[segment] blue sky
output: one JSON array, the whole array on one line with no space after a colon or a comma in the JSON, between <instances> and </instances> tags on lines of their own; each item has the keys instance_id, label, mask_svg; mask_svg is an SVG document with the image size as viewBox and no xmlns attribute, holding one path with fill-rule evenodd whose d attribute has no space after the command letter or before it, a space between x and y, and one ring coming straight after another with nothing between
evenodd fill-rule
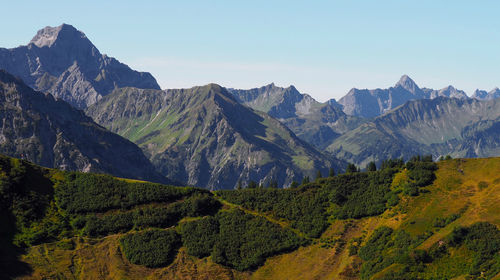
<instances>
[{"instance_id":1,"label":"blue sky","mask_svg":"<svg viewBox=\"0 0 500 280\"><path fill-rule=\"evenodd\" d=\"M442 88L451 84L471 94L477 88L489 90L500 85L500 1L413 1L409 0L335 1L119 1L112 0L60 1L17 1L2 3L2 15L1 47L13 47L26 44L40 28L68 23L83 31L102 52L114 57L138 70L151 72L163 88L187 87L214 82L228 87L245 88L257 87L273 82L281 86L295 85L298 89L322 101L343 96L351 87L366 88L387 87L393 85L402 74L408 74L422 87Z\"/></svg>"}]
</instances>

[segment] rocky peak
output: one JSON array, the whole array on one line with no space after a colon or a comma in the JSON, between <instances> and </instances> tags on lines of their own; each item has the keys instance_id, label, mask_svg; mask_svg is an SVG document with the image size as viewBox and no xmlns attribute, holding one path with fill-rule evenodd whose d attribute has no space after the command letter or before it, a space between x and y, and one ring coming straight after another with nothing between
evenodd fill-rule
<instances>
[{"instance_id":1,"label":"rocky peak","mask_svg":"<svg viewBox=\"0 0 500 280\"><path fill-rule=\"evenodd\" d=\"M30 44L33 44L40 48L45 47L51 47L58 42L62 41L74 43L83 41L86 45L90 43L85 34L74 27L70 25L66 24L61 25L56 27L52 27L48 26L38 31L37 33L30 42Z\"/></svg>"},{"instance_id":2,"label":"rocky peak","mask_svg":"<svg viewBox=\"0 0 500 280\"><path fill-rule=\"evenodd\" d=\"M401 87L414 94L420 89L417 85L409 76L405 75L403 75L400 79L395 85L395 87Z\"/></svg>"},{"instance_id":3,"label":"rocky peak","mask_svg":"<svg viewBox=\"0 0 500 280\"><path fill-rule=\"evenodd\" d=\"M0 48L0 68L20 77L27 85L35 89L49 93L68 102L75 107L83 109L92 104L104 96L111 93L114 89L124 87L134 87L146 89L161 89L150 73L134 71L124 64L113 58L101 54L84 33L65 23L56 27L46 27L38 31L31 41L27 46L21 46L17 48L9 49Z\"/></svg>"},{"instance_id":4,"label":"rocky peak","mask_svg":"<svg viewBox=\"0 0 500 280\"><path fill-rule=\"evenodd\" d=\"M472 97L478 99L482 99L486 97L488 93L487 91L483 90L476 89L473 94Z\"/></svg>"},{"instance_id":5,"label":"rocky peak","mask_svg":"<svg viewBox=\"0 0 500 280\"><path fill-rule=\"evenodd\" d=\"M484 90L481 90L477 89L474 93L472 97L476 99L483 100L490 100L495 99L500 97L500 89L497 87L495 87L495 88L488 92Z\"/></svg>"}]
</instances>

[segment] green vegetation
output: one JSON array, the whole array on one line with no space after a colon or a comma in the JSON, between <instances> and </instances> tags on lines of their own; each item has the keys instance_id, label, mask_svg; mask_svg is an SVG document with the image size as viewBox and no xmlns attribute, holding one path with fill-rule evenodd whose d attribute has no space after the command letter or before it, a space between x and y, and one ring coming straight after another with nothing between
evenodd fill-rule
<instances>
[{"instance_id":1,"label":"green vegetation","mask_svg":"<svg viewBox=\"0 0 500 280\"><path fill-rule=\"evenodd\" d=\"M278 219L283 219L289 221L291 226L310 237L319 237L328 225L329 216L339 219L359 218L381 214L387 209L397 204L399 200L398 194L401 190L392 190L391 186L395 174L404 168L408 170L409 177L402 189L412 189L411 195L418 194L420 188L431 183L435 179L434 172L436 166L429 157L414 157L407 163L397 160L383 162L381 171L359 172L356 166L352 165L352 172L326 178L318 178L313 184L305 180L300 188L278 189L249 188L240 190L225 190L217 192L223 199L233 203L255 211L267 213Z\"/></svg>"},{"instance_id":2,"label":"green vegetation","mask_svg":"<svg viewBox=\"0 0 500 280\"><path fill-rule=\"evenodd\" d=\"M216 217L219 223L219 234L215 243L211 254L214 261L217 263L230 266L238 270L247 270L263 264L266 258L282 252L293 250L306 242L294 233L268 221L263 218L247 214L240 210L233 210L219 212Z\"/></svg>"},{"instance_id":3,"label":"green vegetation","mask_svg":"<svg viewBox=\"0 0 500 280\"><path fill-rule=\"evenodd\" d=\"M269 213L279 219L285 219L291 222L291 226L311 237L317 237L328 227L326 211L327 203L326 197L319 193L320 188L314 187L299 187L301 188L279 189L271 189L265 188L234 190L225 190L217 192L223 199L235 204L260 212Z\"/></svg>"},{"instance_id":4,"label":"green vegetation","mask_svg":"<svg viewBox=\"0 0 500 280\"><path fill-rule=\"evenodd\" d=\"M178 187L142 182L128 182L123 180L119 180L108 175L100 175L72 172L66 174L64 180L59 181L55 188L55 198L61 208L65 210L69 213L78 213L101 212L112 209L128 209L137 205L155 202L166 203L175 201L192 195L196 193L206 193L209 191L190 187Z\"/></svg>"},{"instance_id":5,"label":"green vegetation","mask_svg":"<svg viewBox=\"0 0 500 280\"><path fill-rule=\"evenodd\" d=\"M444 240L440 241L427 250L416 249L428 236L421 236L413 237L403 230L393 230L388 227L381 227L375 230L364 246L360 248L359 255L364 261L361 271L361 279L371 279L375 275L382 279L448 279L467 274L473 277L482 277L479 279L490 279L500 272L500 230L494 225L484 222L478 222L469 227L458 227ZM456 259L462 265L456 266L449 266L446 259Z\"/></svg>"},{"instance_id":6,"label":"green vegetation","mask_svg":"<svg viewBox=\"0 0 500 280\"><path fill-rule=\"evenodd\" d=\"M175 202L167 206L150 206L138 208L132 211L120 212L115 212L101 216L95 215L87 215L84 229L84 233L90 236L100 236L120 232L125 232L132 229L142 229L150 227L159 227L166 228L174 225L184 217L194 217L214 214L220 207L220 203L206 194L192 196L183 201Z\"/></svg>"},{"instance_id":7,"label":"green vegetation","mask_svg":"<svg viewBox=\"0 0 500 280\"><path fill-rule=\"evenodd\" d=\"M333 203L337 206L332 214L337 218L343 219L352 218L358 218L380 214L386 210L389 206L388 201L394 195L390 187L394 175L399 169L392 168L373 172L357 173L359 172L341 175L326 181L322 191L324 196L328 197L329 202Z\"/></svg>"},{"instance_id":8,"label":"green vegetation","mask_svg":"<svg viewBox=\"0 0 500 280\"><path fill-rule=\"evenodd\" d=\"M154 229L136 233L131 233L123 236L120 240L124 253L128 260L132 263L149 267L160 267L169 265L174 259L178 249L182 245L179 235L173 230L160 230Z\"/></svg>"},{"instance_id":9,"label":"green vegetation","mask_svg":"<svg viewBox=\"0 0 500 280\"><path fill-rule=\"evenodd\" d=\"M299 237L294 233L268 221L264 218L247 214L240 210L231 210L229 211L221 211L214 217L209 217L184 223L181 227L181 233L184 244L187 248L189 254L199 257L205 257L211 255L214 261L217 263L229 266L241 271L251 269L263 264L267 257L286 251L292 250L300 246L305 244L305 240Z\"/></svg>"},{"instance_id":10,"label":"green vegetation","mask_svg":"<svg viewBox=\"0 0 500 280\"><path fill-rule=\"evenodd\" d=\"M460 276L481 279L492 279L500 273L500 232L496 225L498 208L495 197L500 179L496 171L466 180L463 174L464 160L445 160L438 164L447 168L435 179L436 164L427 157L416 157L405 163L400 160L385 160L377 171L355 172L317 179L306 184L287 189L276 189L274 180L267 182L267 187L257 186L240 190L211 192L195 188L174 187L120 179L104 175L63 172L41 168L23 161L0 157L0 208L2 212L1 249L12 259L19 259L14 246L37 248L44 259L61 252L75 252L93 244L112 244L133 264L154 268L168 266L179 255L177 260L194 259L236 271L261 270L284 260L293 261L293 255L306 263L313 262L320 266L329 263L346 263L345 271L322 275L328 278L339 279L338 275L350 275L368 279L452 279ZM447 198L446 206L438 206L432 200L447 192L454 192ZM262 277L271 277L268 270L259 272ZM465 197L467 202L454 204L459 197ZM45 253L48 244L53 244L50 254ZM478 204L485 208L479 213L475 212ZM476 215L483 215L481 219L469 220ZM314 254L323 256L324 264L319 260ZM290 279L284 271L280 279ZM480 202L474 200L476 196L482 197ZM464 173L473 174L468 168Z\"/></svg>"},{"instance_id":11,"label":"green vegetation","mask_svg":"<svg viewBox=\"0 0 500 280\"><path fill-rule=\"evenodd\" d=\"M201 258L206 257L210 255L216 242L217 242L219 233L219 223L217 218L213 217L206 217L201 219L188 222L181 224L180 230L182 237L183 242L189 254Z\"/></svg>"}]
</instances>

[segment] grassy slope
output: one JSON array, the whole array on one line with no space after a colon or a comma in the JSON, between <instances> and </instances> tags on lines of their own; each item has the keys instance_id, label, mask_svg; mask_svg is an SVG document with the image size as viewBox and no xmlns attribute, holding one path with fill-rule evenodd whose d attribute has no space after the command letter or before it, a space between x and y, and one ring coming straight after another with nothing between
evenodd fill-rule
<instances>
[{"instance_id":1,"label":"grassy slope","mask_svg":"<svg viewBox=\"0 0 500 280\"><path fill-rule=\"evenodd\" d=\"M79 277L85 279L114 279L118 278L129 279L153 279L163 277L167 279L349 279L358 279L360 260L356 255L349 256L349 248L353 238L360 237L366 240L377 227L385 225L395 229L399 228L404 229L414 235L433 229L434 234L421 244L421 248L427 248L451 232L454 227L460 225L468 225L480 221L488 221L500 227L500 207L497 202L500 197L500 158L453 160L440 162L436 180L433 185L426 188L430 191L415 197L404 197L398 206L379 216L347 221L335 221L323 235L309 246L300 248L293 252L276 256L267 260L265 264L253 272L238 272L213 263L210 258L200 259L188 256L182 248L174 263L165 268L151 269L131 264L124 257L118 244L118 234L99 239L73 240L75 250L64 249L69 242L45 244L32 247L22 258L34 268L33 274L25 279L61 276L65 278ZM451 256L443 261L434 263L427 268L429 272L442 270L453 265L459 265L460 260L467 260L468 255L465 250L451 250ZM459 219L440 229L433 228L434 219L456 213L467 207ZM477 184L483 180L489 186L481 190ZM398 265L394 265L386 270L395 269ZM383 279L383 271L377 276ZM500 279L499 274L493 279ZM228 204L224 207L234 207Z\"/></svg>"},{"instance_id":2,"label":"grassy slope","mask_svg":"<svg viewBox=\"0 0 500 280\"><path fill-rule=\"evenodd\" d=\"M432 229L433 222L438 217L445 217L458 212L467 205L467 209L460 218L440 230L433 230L436 232L421 245L421 249L426 249L446 236L458 225L470 225L479 221L487 221L500 226L500 206L498 202L500 198L500 158L489 158L487 159L473 159L444 161L439 163L439 169L436 174L437 178L434 184L427 188L430 192L408 199L403 199L397 209L387 211L382 215L353 221L353 226L346 229L341 224L346 222L337 221L323 234L323 238L335 237L344 239L349 245L349 240L355 237L370 236L374 229L383 225L408 230L413 236ZM284 255L276 256L270 259L252 275L252 279L358 279L358 277L349 277L350 271L355 271L359 260L356 256L348 256L348 244L339 250L337 246L333 249L323 248L321 242ZM452 262L467 258L466 252L453 252L449 259L450 263L440 263L434 264L431 270L441 270ZM478 186L479 181L487 182L489 186L481 191Z\"/></svg>"},{"instance_id":3,"label":"grassy slope","mask_svg":"<svg viewBox=\"0 0 500 280\"><path fill-rule=\"evenodd\" d=\"M188 255L182 248L175 260L170 266L163 268L149 268L132 264L126 259L119 246L119 235L113 235L100 239L80 239L66 240L55 243L38 245L31 248L23 260L31 264L34 270L33 274L19 279L44 279L48 278L65 279L179 279L193 278L190 279L244 279L248 277L246 273L238 272L213 263L210 259L198 259ZM67 244L73 244L73 249Z\"/></svg>"}]
</instances>

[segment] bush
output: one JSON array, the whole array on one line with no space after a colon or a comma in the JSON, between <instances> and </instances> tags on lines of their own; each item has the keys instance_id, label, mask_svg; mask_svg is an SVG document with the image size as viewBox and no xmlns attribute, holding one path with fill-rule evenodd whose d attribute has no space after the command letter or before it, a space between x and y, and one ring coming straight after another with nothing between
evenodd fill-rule
<instances>
[{"instance_id":1,"label":"bush","mask_svg":"<svg viewBox=\"0 0 500 280\"><path fill-rule=\"evenodd\" d=\"M325 230L328 225L325 209L328 204L327 198L319 192L319 188L317 187L305 187L285 189L245 189L237 191L231 190L219 191L218 194L224 199L232 203L240 205L246 208L261 212L268 213L279 219L286 219L291 222L291 226L299 230L312 237L317 237Z\"/></svg>"},{"instance_id":2,"label":"bush","mask_svg":"<svg viewBox=\"0 0 500 280\"><path fill-rule=\"evenodd\" d=\"M137 205L155 202L162 202L164 203L173 202L182 198L190 196L196 193L208 193L208 191L200 189L188 187L176 187L144 182L127 182L123 180L117 179L109 175L71 172L66 174L64 180L59 181L55 189L55 197L60 207L70 213L83 213L102 212L113 209L128 209Z\"/></svg>"},{"instance_id":3,"label":"bush","mask_svg":"<svg viewBox=\"0 0 500 280\"><path fill-rule=\"evenodd\" d=\"M207 194L191 196L184 201L175 202L167 206L147 206L124 212L114 212L100 216L93 214L87 215L84 233L90 236L97 236L106 235L112 233L125 232L134 228L141 229L149 227L161 227L166 228L174 225L184 217L193 217L214 214L221 207L220 203Z\"/></svg>"},{"instance_id":4,"label":"bush","mask_svg":"<svg viewBox=\"0 0 500 280\"><path fill-rule=\"evenodd\" d=\"M127 259L133 264L142 265L149 267L163 267L169 265L174 259L181 244L179 235L173 230L160 230L155 229L137 233L127 234L120 239L120 243L123 251Z\"/></svg>"},{"instance_id":5,"label":"bush","mask_svg":"<svg viewBox=\"0 0 500 280\"><path fill-rule=\"evenodd\" d=\"M263 218L247 214L240 210L218 212L217 217L219 225L219 233L211 254L214 261L217 263L229 266L241 271L251 269L263 264L266 258L277 254L295 249L306 242L291 231L282 228L278 225L271 223Z\"/></svg>"},{"instance_id":6,"label":"bush","mask_svg":"<svg viewBox=\"0 0 500 280\"><path fill-rule=\"evenodd\" d=\"M187 248L187 252L191 255L200 258L206 257L210 255L217 240L219 232L219 224L217 219L211 216L193 221L184 223L181 225L180 230L182 237L183 244Z\"/></svg>"},{"instance_id":7,"label":"bush","mask_svg":"<svg viewBox=\"0 0 500 280\"><path fill-rule=\"evenodd\" d=\"M488 183L483 181L481 181L478 183L478 187L481 191L482 190L488 187Z\"/></svg>"},{"instance_id":8,"label":"bush","mask_svg":"<svg viewBox=\"0 0 500 280\"><path fill-rule=\"evenodd\" d=\"M391 204L397 203L397 196L392 195L390 187L395 173L399 170L395 169L384 169L379 171L364 173L356 173L340 175L334 178L328 180L322 191L328 196L330 201L340 206L335 214L336 217L341 219L354 218L358 218L381 214L388 208L388 198L391 198Z\"/></svg>"}]
</instances>

